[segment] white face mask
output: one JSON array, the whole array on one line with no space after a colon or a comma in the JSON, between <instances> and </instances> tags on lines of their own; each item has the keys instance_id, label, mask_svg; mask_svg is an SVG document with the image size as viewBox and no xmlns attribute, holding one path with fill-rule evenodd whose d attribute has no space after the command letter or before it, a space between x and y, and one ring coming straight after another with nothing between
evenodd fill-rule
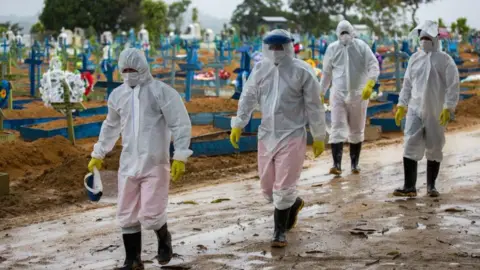
<instances>
[{"instance_id":1,"label":"white face mask","mask_svg":"<svg viewBox=\"0 0 480 270\"><path fill-rule=\"evenodd\" d=\"M351 43L352 39L352 36L349 34L344 34L340 36L340 42L344 45L349 45L347 44Z\"/></svg>"},{"instance_id":2,"label":"white face mask","mask_svg":"<svg viewBox=\"0 0 480 270\"><path fill-rule=\"evenodd\" d=\"M422 40L420 41L421 47L425 52L432 52L433 50L433 42L429 40Z\"/></svg>"},{"instance_id":3,"label":"white face mask","mask_svg":"<svg viewBox=\"0 0 480 270\"><path fill-rule=\"evenodd\" d=\"M134 72L130 73L122 73L122 76L124 80L124 83L131 87L135 87L135 86L139 85L140 81L140 76L139 72Z\"/></svg>"},{"instance_id":4,"label":"white face mask","mask_svg":"<svg viewBox=\"0 0 480 270\"><path fill-rule=\"evenodd\" d=\"M273 52L274 60L275 64L279 64L284 57L288 54L283 50L284 51L275 51Z\"/></svg>"}]
</instances>

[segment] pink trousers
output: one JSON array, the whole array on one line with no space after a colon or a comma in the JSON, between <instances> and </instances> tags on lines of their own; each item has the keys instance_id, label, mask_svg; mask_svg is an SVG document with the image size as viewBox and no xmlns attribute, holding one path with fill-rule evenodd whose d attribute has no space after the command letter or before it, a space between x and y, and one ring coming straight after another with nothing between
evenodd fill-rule
<instances>
[{"instance_id":1,"label":"pink trousers","mask_svg":"<svg viewBox=\"0 0 480 270\"><path fill-rule=\"evenodd\" d=\"M258 147L258 170L263 194L268 201L272 202L277 209L282 210L289 208L294 204L296 197L296 186L302 170L306 152L306 136L303 137L287 138L285 142L281 143L273 152L269 153L263 143L259 140Z\"/></svg>"},{"instance_id":2,"label":"pink trousers","mask_svg":"<svg viewBox=\"0 0 480 270\"><path fill-rule=\"evenodd\" d=\"M119 174L118 179L118 192L117 219L124 233L135 233L141 230L141 225L148 230L158 230L167 222L167 214L168 196L170 177L170 166L166 163L153 168L147 173L143 175L127 176Z\"/></svg>"}]
</instances>

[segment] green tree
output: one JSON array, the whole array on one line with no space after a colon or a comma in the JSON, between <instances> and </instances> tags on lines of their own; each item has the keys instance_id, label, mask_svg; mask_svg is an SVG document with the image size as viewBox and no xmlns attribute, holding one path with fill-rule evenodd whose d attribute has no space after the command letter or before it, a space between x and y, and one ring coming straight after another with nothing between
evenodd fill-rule
<instances>
[{"instance_id":1,"label":"green tree","mask_svg":"<svg viewBox=\"0 0 480 270\"><path fill-rule=\"evenodd\" d=\"M41 22L38 22L36 23L31 27L30 32L32 34L43 34L45 32L45 28Z\"/></svg>"},{"instance_id":2,"label":"green tree","mask_svg":"<svg viewBox=\"0 0 480 270\"><path fill-rule=\"evenodd\" d=\"M438 20L438 24L439 28L446 28L446 26L442 18L439 18Z\"/></svg>"},{"instance_id":3,"label":"green tree","mask_svg":"<svg viewBox=\"0 0 480 270\"><path fill-rule=\"evenodd\" d=\"M382 37L390 35L390 36L403 33L403 28L397 26L397 21L401 11L405 8L400 0L362 0L357 3L355 7L359 12L362 16L361 22L366 24L374 31L376 35Z\"/></svg>"},{"instance_id":4,"label":"green tree","mask_svg":"<svg viewBox=\"0 0 480 270\"><path fill-rule=\"evenodd\" d=\"M464 37L466 37L468 34L470 30L470 28L467 24L467 18L463 17L457 19L457 27L458 33Z\"/></svg>"},{"instance_id":5,"label":"green tree","mask_svg":"<svg viewBox=\"0 0 480 270\"><path fill-rule=\"evenodd\" d=\"M452 22L450 27L452 32L454 33L457 32L457 23L456 22Z\"/></svg>"},{"instance_id":6,"label":"green tree","mask_svg":"<svg viewBox=\"0 0 480 270\"><path fill-rule=\"evenodd\" d=\"M168 22L167 18L168 8L166 4L162 1L143 0L142 7L142 11L143 21L147 30L149 31L150 36L150 40L155 41L159 38L162 33L166 33L168 28Z\"/></svg>"},{"instance_id":7,"label":"green tree","mask_svg":"<svg viewBox=\"0 0 480 270\"><path fill-rule=\"evenodd\" d=\"M168 11L168 15L167 15L169 23L173 25L175 29L174 29L176 33L180 33L181 32L181 28L183 24L183 14L187 11L190 4L191 4L191 0L180 0L178 1L173 3L169 6Z\"/></svg>"},{"instance_id":8,"label":"green tree","mask_svg":"<svg viewBox=\"0 0 480 270\"><path fill-rule=\"evenodd\" d=\"M68 29L72 29L76 27L80 27L86 29L91 25L97 32L110 31L114 32L118 29L126 29L130 27L137 27L141 21L140 5L143 0L97 0L93 1L89 0L45 0L43 9L39 18L47 30L51 30L57 32L63 27Z\"/></svg>"},{"instance_id":9,"label":"green tree","mask_svg":"<svg viewBox=\"0 0 480 270\"><path fill-rule=\"evenodd\" d=\"M196 7L192 9L192 22L194 23L198 23L198 10Z\"/></svg>"},{"instance_id":10,"label":"green tree","mask_svg":"<svg viewBox=\"0 0 480 270\"><path fill-rule=\"evenodd\" d=\"M23 30L22 26L21 28L18 23L12 23L8 21L4 23L0 23L0 33L5 32L6 32L10 29L12 31L16 34L17 32L21 32Z\"/></svg>"},{"instance_id":11,"label":"green tree","mask_svg":"<svg viewBox=\"0 0 480 270\"><path fill-rule=\"evenodd\" d=\"M258 24L262 16L285 16L287 13L282 10L283 3L282 0L245 0L237 6L232 15L230 25L241 25L240 31L241 35L252 36L256 35L258 32Z\"/></svg>"},{"instance_id":12,"label":"green tree","mask_svg":"<svg viewBox=\"0 0 480 270\"><path fill-rule=\"evenodd\" d=\"M403 7L411 11L411 18L412 24L414 27L418 25L418 20L417 22L416 16L417 12L420 7L421 4L426 4L434 2L436 0L399 0Z\"/></svg>"}]
</instances>

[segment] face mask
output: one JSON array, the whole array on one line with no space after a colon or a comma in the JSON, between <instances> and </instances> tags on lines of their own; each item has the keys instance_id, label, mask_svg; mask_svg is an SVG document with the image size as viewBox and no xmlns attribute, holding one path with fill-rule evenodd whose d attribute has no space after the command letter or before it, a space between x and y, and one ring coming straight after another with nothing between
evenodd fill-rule
<instances>
[{"instance_id":1,"label":"face mask","mask_svg":"<svg viewBox=\"0 0 480 270\"><path fill-rule=\"evenodd\" d=\"M421 43L421 48L426 52L432 52L433 50L433 42L429 40L421 40L420 45Z\"/></svg>"},{"instance_id":2,"label":"face mask","mask_svg":"<svg viewBox=\"0 0 480 270\"><path fill-rule=\"evenodd\" d=\"M140 81L140 75L138 72L134 72L132 73L122 73L122 75L124 79L124 83L130 86L130 87L134 87L138 85L139 85Z\"/></svg>"},{"instance_id":3,"label":"face mask","mask_svg":"<svg viewBox=\"0 0 480 270\"><path fill-rule=\"evenodd\" d=\"M352 40L352 36L349 34L344 34L340 36L340 42L344 45L345 45L349 44Z\"/></svg>"},{"instance_id":4,"label":"face mask","mask_svg":"<svg viewBox=\"0 0 480 270\"><path fill-rule=\"evenodd\" d=\"M281 61L287 54L286 52L282 50L283 51L274 51L273 54L274 58L274 62L277 64L279 64Z\"/></svg>"}]
</instances>

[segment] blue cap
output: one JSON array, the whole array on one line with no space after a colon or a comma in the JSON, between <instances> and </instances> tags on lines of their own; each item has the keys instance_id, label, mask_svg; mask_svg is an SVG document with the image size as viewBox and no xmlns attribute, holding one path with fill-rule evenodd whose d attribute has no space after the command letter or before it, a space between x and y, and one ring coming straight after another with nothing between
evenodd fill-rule
<instances>
[{"instance_id":1,"label":"blue cap","mask_svg":"<svg viewBox=\"0 0 480 270\"><path fill-rule=\"evenodd\" d=\"M286 36L280 35L268 35L270 36L266 36L263 40L264 43L268 45L281 45L289 43L294 41L295 40L291 38Z\"/></svg>"}]
</instances>

